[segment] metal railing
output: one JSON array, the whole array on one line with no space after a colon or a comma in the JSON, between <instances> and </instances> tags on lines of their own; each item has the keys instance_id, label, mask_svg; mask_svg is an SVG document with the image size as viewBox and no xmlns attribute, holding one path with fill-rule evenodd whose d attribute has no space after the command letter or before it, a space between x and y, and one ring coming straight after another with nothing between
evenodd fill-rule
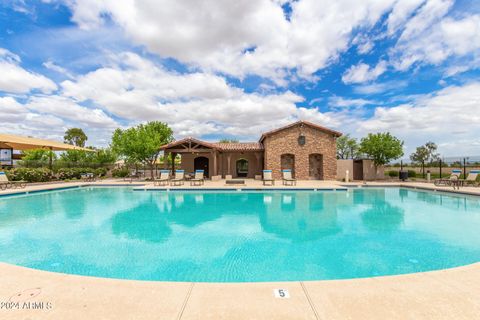
<instances>
[{"instance_id":1,"label":"metal railing","mask_svg":"<svg viewBox=\"0 0 480 320\"><path fill-rule=\"evenodd\" d=\"M385 166L385 175L392 177L398 176L391 173L394 171L407 171L409 174L409 178L426 179L429 172L431 178L438 178L449 177L453 169L462 170L461 179L467 176L470 170L480 170L480 156L461 156L459 157L444 157L436 161L429 163L414 163L403 161Z\"/></svg>"}]
</instances>

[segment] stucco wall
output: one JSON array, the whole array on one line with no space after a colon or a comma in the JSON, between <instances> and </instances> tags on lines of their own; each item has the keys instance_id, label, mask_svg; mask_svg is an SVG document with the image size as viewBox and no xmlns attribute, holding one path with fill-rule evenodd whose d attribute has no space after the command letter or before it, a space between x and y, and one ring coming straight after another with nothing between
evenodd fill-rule
<instances>
[{"instance_id":1,"label":"stucco wall","mask_svg":"<svg viewBox=\"0 0 480 320\"><path fill-rule=\"evenodd\" d=\"M263 157L263 152L232 152L226 153L218 153L217 158L217 174L223 177L228 174L230 174L234 177L236 177L236 161L240 159L244 159L248 160L248 178L253 178L257 175L261 174ZM214 173L214 166L213 153L198 153L194 154L188 153L183 153L182 155L181 167L176 169L182 169L189 173L194 172L194 159L198 157L205 157L209 159L209 176L211 177ZM230 156L230 172L226 169L228 168L227 161L228 156ZM255 155L258 154L258 161Z\"/></svg>"},{"instance_id":2,"label":"stucco wall","mask_svg":"<svg viewBox=\"0 0 480 320\"><path fill-rule=\"evenodd\" d=\"M337 180L341 180L345 179L347 169L349 172L349 181L353 181L353 160L347 159L340 159L338 160L337 161Z\"/></svg>"},{"instance_id":3,"label":"stucco wall","mask_svg":"<svg viewBox=\"0 0 480 320\"><path fill-rule=\"evenodd\" d=\"M282 130L266 137L263 142L265 150L265 169L269 169L273 170L273 175L275 179L281 179L281 155L288 153L295 155L295 160L294 169L296 178L302 180L310 179L309 154L321 154L323 157L323 180L332 180L336 179L337 170L336 147L336 140L333 135L306 125L301 129L299 125L293 127ZM306 138L306 143L302 147L298 143L298 138L301 132Z\"/></svg>"},{"instance_id":4,"label":"stucco wall","mask_svg":"<svg viewBox=\"0 0 480 320\"><path fill-rule=\"evenodd\" d=\"M219 157L219 173L224 177L229 174L233 177L237 177L236 168L236 164L237 160L242 159L246 159L248 162L248 171L247 178L253 178L257 175L261 174L262 166L263 152L242 152L244 153L236 152L223 152ZM228 157L230 157L230 173L228 170ZM258 162L257 160L256 153L258 156Z\"/></svg>"},{"instance_id":5,"label":"stucco wall","mask_svg":"<svg viewBox=\"0 0 480 320\"><path fill-rule=\"evenodd\" d=\"M384 170L384 166L379 166L375 175L375 168L374 164L372 160L363 160L363 170L364 180L370 181L371 180L385 179Z\"/></svg>"},{"instance_id":6,"label":"stucco wall","mask_svg":"<svg viewBox=\"0 0 480 320\"><path fill-rule=\"evenodd\" d=\"M205 157L209 159L209 174L210 178L214 173L213 164L214 163L213 158L213 154L211 153L200 153L194 154L188 153L184 153L182 154L181 155L181 168L176 168L178 169L182 169L186 171L188 173L193 173L194 171L194 159L198 157Z\"/></svg>"},{"instance_id":7,"label":"stucco wall","mask_svg":"<svg viewBox=\"0 0 480 320\"><path fill-rule=\"evenodd\" d=\"M357 161L361 161L362 180L365 180L369 181L373 180L384 179L384 167L380 165L377 169L377 173L375 176L375 168L372 160L363 159ZM346 170L349 170L349 179L350 181L354 180L354 160L348 159L347 160L339 159L337 162L337 179L341 180L345 179Z\"/></svg>"}]
</instances>

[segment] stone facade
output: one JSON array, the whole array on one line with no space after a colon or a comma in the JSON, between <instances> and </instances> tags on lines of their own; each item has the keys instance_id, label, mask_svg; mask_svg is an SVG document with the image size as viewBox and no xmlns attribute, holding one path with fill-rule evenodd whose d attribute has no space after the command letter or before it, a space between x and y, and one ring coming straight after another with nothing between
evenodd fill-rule
<instances>
[{"instance_id":1,"label":"stone facade","mask_svg":"<svg viewBox=\"0 0 480 320\"><path fill-rule=\"evenodd\" d=\"M273 175L275 179L282 179L281 170L286 168L282 168L282 155L288 154L294 156L293 162L293 169L295 178L301 180L315 179L328 180L332 180L336 179L337 170L336 147L336 135L324 130L299 122L298 124L272 133L265 136L262 141L264 148L264 168L273 170ZM305 141L304 145L300 145L299 140L300 135L305 136ZM284 166L286 162L283 160Z\"/></svg>"}]
</instances>

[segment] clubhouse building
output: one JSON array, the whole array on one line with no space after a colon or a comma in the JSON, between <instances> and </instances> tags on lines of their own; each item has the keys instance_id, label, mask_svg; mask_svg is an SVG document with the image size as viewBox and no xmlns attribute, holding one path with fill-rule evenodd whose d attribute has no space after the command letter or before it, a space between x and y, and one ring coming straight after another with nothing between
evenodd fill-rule
<instances>
[{"instance_id":1,"label":"clubhouse building","mask_svg":"<svg viewBox=\"0 0 480 320\"><path fill-rule=\"evenodd\" d=\"M183 169L187 172L193 172L198 169L204 170L206 176L213 179L226 178L258 178L262 173L262 169L271 169L275 179L281 179L281 169L291 169L295 178L301 180L331 180L336 179L337 171L336 146L336 139L341 133L307 121L299 121L288 125L262 134L258 142L222 143L212 143L189 137L161 146L166 157L181 155L181 163L180 168L175 168L174 162L168 162L172 169Z\"/></svg>"}]
</instances>

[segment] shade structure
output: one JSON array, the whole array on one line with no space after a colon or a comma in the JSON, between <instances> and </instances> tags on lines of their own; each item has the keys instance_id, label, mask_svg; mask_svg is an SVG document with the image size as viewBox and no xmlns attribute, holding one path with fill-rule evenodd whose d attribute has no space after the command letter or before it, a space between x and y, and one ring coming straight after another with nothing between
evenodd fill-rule
<instances>
[{"instance_id":1,"label":"shade structure","mask_svg":"<svg viewBox=\"0 0 480 320\"><path fill-rule=\"evenodd\" d=\"M0 134L0 148L7 148L17 150L45 149L56 151L78 150L89 151L94 151L94 150L63 143L50 140L40 139L21 136L8 134Z\"/></svg>"}]
</instances>

